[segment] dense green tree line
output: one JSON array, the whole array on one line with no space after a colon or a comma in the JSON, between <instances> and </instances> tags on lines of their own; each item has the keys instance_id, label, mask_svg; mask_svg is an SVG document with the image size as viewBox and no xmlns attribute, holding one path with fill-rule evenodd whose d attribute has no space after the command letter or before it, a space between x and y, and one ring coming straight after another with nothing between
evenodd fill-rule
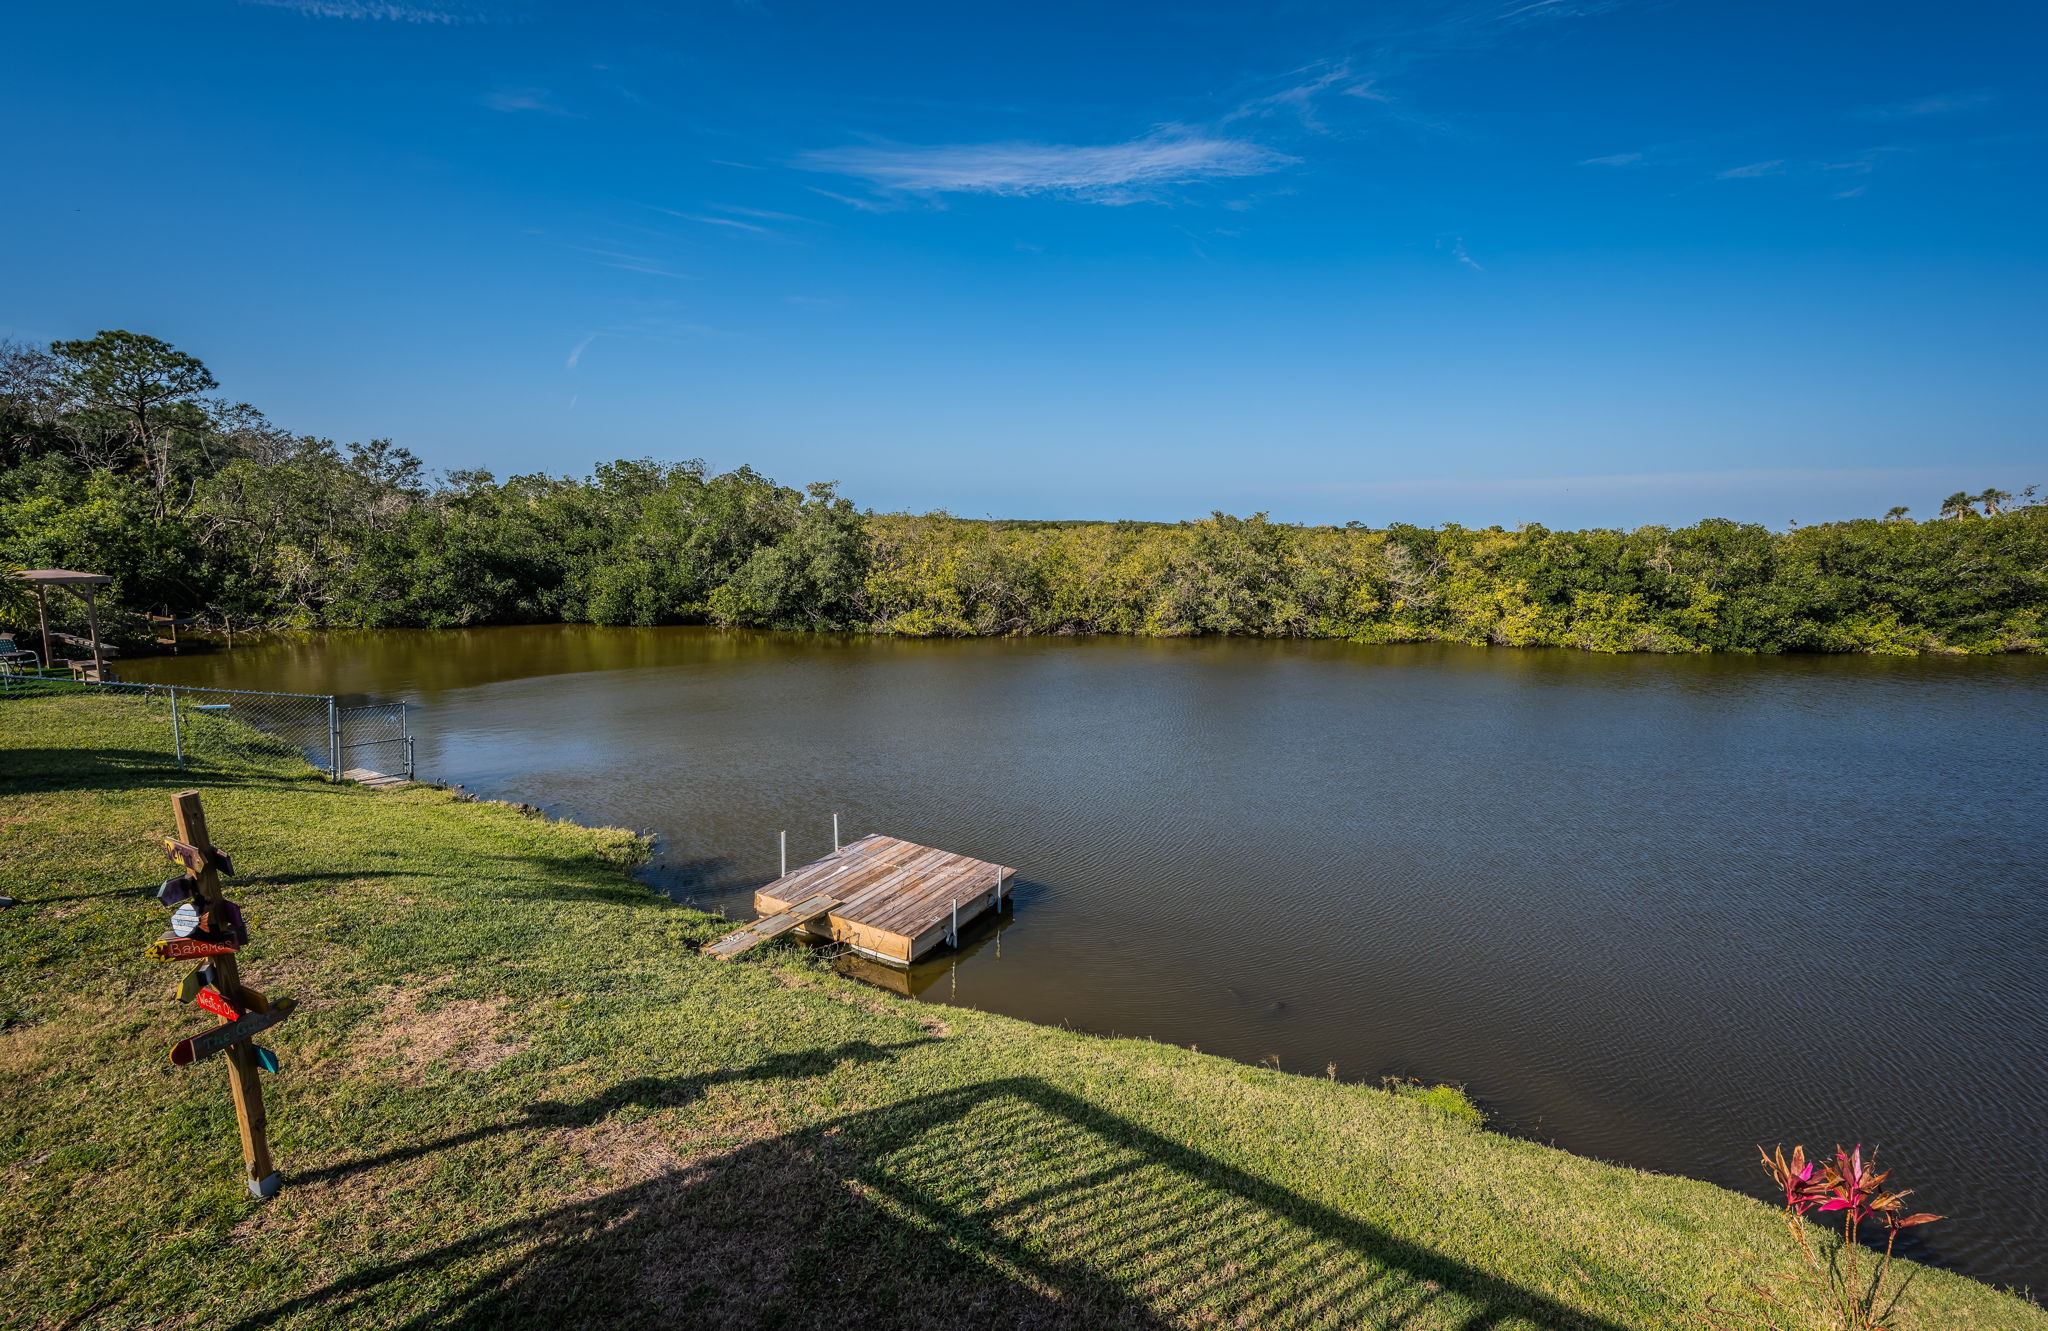
<instances>
[{"instance_id":1,"label":"dense green tree line","mask_svg":"<svg viewBox=\"0 0 2048 1331\"><path fill-rule=\"evenodd\" d=\"M699 462L615 461L583 479L462 472L430 478L417 457L386 440L344 445L279 429L252 407L210 395L218 385L202 363L151 337L111 331L83 341L0 346L0 561L110 572L129 636L141 636L140 612L160 611L252 626L450 626L507 622L688 623L929 635L1044 633L1245 634L1565 646L1604 651L2037 651L2048 649L2048 505L1995 489L1950 496L1936 521L1914 522L1907 511L1780 532L1724 520L1623 530L1307 527L1223 515L1185 523L988 522L860 511L826 483L793 490L747 468L713 475Z\"/></svg>"}]
</instances>

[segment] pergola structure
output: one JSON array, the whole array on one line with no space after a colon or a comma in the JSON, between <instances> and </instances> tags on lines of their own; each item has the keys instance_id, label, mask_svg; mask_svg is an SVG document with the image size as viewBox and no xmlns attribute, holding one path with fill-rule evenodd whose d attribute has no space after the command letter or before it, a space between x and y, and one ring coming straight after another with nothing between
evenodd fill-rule
<instances>
[{"instance_id":1,"label":"pergola structure","mask_svg":"<svg viewBox=\"0 0 2048 1331\"><path fill-rule=\"evenodd\" d=\"M94 665L94 679L103 681L106 676L102 646L97 627L95 587L113 583L111 576L57 569L24 570L13 576L35 587L43 649L43 661L46 666L54 660L47 614L46 590L53 586L69 588L86 601Z\"/></svg>"}]
</instances>

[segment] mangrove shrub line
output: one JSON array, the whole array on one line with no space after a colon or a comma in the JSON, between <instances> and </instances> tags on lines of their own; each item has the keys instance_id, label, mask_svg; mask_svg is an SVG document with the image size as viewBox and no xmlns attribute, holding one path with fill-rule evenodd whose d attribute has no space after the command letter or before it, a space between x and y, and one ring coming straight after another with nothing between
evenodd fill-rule
<instances>
[{"instance_id":1,"label":"mangrove shrub line","mask_svg":"<svg viewBox=\"0 0 2048 1331\"><path fill-rule=\"evenodd\" d=\"M387 440L344 445L279 429L252 407L212 396L216 383L201 362L152 337L108 331L82 341L0 346L0 559L19 566L74 566L112 574L134 637L147 610L273 627L442 627L512 622L685 623L907 634L1234 634L1563 646L1604 651L2042 651L2048 644L2048 505L1997 490L1952 495L1934 521L1914 521L1908 512L1778 531L1728 520L1624 530L1296 526L1222 514L1180 524L999 521L863 512L826 482L792 489L746 468L714 475L700 462L615 461L582 478L427 472L418 458ZM0 601L0 620L23 626L19 599Z\"/></svg>"}]
</instances>

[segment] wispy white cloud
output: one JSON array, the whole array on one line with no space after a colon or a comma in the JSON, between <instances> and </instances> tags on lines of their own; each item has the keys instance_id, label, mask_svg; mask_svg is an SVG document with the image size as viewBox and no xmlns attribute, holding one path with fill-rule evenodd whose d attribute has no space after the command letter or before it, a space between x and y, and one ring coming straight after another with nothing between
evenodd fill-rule
<instances>
[{"instance_id":1,"label":"wispy white cloud","mask_svg":"<svg viewBox=\"0 0 2048 1331\"><path fill-rule=\"evenodd\" d=\"M649 262L619 261L601 259L594 261L603 266L626 271L686 281L696 280L693 275L672 270L657 263Z\"/></svg>"},{"instance_id":2,"label":"wispy white cloud","mask_svg":"<svg viewBox=\"0 0 2048 1331\"><path fill-rule=\"evenodd\" d=\"M1298 118L1304 127L1320 133L1328 129L1317 113L1317 101L1328 94L1383 103L1391 101L1390 95L1378 87L1373 76L1355 74L1350 58L1316 62L1290 72L1283 86L1275 91L1246 99L1217 122L1220 127L1243 119L1285 114Z\"/></svg>"},{"instance_id":3,"label":"wispy white cloud","mask_svg":"<svg viewBox=\"0 0 2048 1331\"><path fill-rule=\"evenodd\" d=\"M1294 163L1298 160L1253 142L1180 126L1166 126L1145 136L1114 144L1084 145L1019 142L935 146L879 145L816 151L799 156L795 164L804 169L862 178L882 190L931 194L953 192L1011 195L1053 194L1109 204L1133 203L1169 186L1263 174Z\"/></svg>"},{"instance_id":4,"label":"wispy white cloud","mask_svg":"<svg viewBox=\"0 0 2048 1331\"><path fill-rule=\"evenodd\" d=\"M1878 163L1888 155L1908 151L1905 147L1898 145L1887 145L1869 149L1843 159L1818 163L1818 169L1822 171L1867 174L1875 170Z\"/></svg>"},{"instance_id":5,"label":"wispy white cloud","mask_svg":"<svg viewBox=\"0 0 2048 1331\"><path fill-rule=\"evenodd\" d=\"M655 207L655 211L683 220L708 225L729 228L766 236L772 236L780 234L766 227L750 222L729 218L687 213L662 207Z\"/></svg>"},{"instance_id":6,"label":"wispy white cloud","mask_svg":"<svg viewBox=\"0 0 2048 1331\"><path fill-rule=\"evenodd\" d=\"M839 193L810 185L809 191L862 211L876 213L892 211L894 206L872 199L864 199Z\"/></svg>"},{"instance_id":7,"label":"wispy white cloud","mask_svg":"<svg viewBox=\"0 0 2048 1331\"><path fill-rule=\"evenodd\" d=\"M1835 192L1832 197L1836 199L1847 199L1861 196L1866 193L1867 186L1858 185L1854 187Z\"/></svg>"},{"instance_id":8,"label":"wispy white cloud","mask_svg":"<svg viewBox=\"0 0 2048 1331\"><path fill-rule=\"evenodd\" d=\"M1583 159L1578 164L1584 166L1596 166L1621 167L1641 164L1646 161L1646 153L1639 151L1630 151Z\"/></svg>"},{"instance_id":9,"label":"wispy white cloud","mask_svg":"<svg viewBox=\"0 0 2048 1331\"><path fill-rule=\"evenodd\" d=\"M593 332L580 341L569 353L564 362L565 369L573 371L578 367L581 357L585 351L596 339L601 333Z\"/></svg>"},{"instance_id":10,"label":"wispy white cloud","mask_svg":"<svg viewBox=\"0 0 2048 1331\"><path fill-rule=\"evenodd\" d=\"M660 262L653 257L612 249L570 244L567 248L606 259L625 262L648 264L654 264Z\"/></svg>"},{"instance_id":11,"label":"wispy white cloud","mask_svg":"<svg viewBox=\"0 0 2048 1331\"><path fill-rule=\"evenodd\" d=\"M806 223L814 225L828 225L811 218L780 212L733 205L715 204L710 206L716 211L764 220Z\"/></svg>"},{"instance_id":12,"label":"wispy white cloud","mask_svg":"<svg viewBox=\"0 0 2048 1331\"><path fill-rule=\"evenodd\" d=\"M1756 162L1732 168L1717 173L1715 179L1747 179L1782 174L1785 163L1783 158Z\"/></svg>"},{"instance_id":13,"label":"wispy white cloud","mask_svg":"<svg viewBox=\"0 0 2048 1331\"><path fill-rule=\"evenodd\" d=\"M1462 237L1455 237L1451 246L1451 252L1454 259L1460 263L1476 271L1486 271L1483 267L1471 257L1467 250Z\"/></svg>"},{"instance_id":14,"label":"wispy white cloud","mask_svg":"<svg viewBox=\"0 0 2048 1331\"><path fill-rule=\"evenodd\" d=\"M1946 114L1976 109L1994 101L1997 94L1991 89L1962 89L1913 99L1884 106L1866 108L1862 114L1880 118L1903 118Z\"/></svg>"},{"instance_id":15,"label":"wispy white cloud","mask_svg":"<svg viewBox=\"0 0 2048 1331\"><path fill-rule=\"evenodd\" d=\"M451 24L487 21L489 14L469 6L437 4L431 7L397 2L393 0L242 0L242 3L286 10L310 17L352 20L374 20L418 23Z\"/></svg>"},{"instance_id":16,"label":"wispy white cloud","mask_svg":"<svg viewBox=\"0 0 2048 1331\"><path fill-rule=\"evenodd\" d=\"M1545 21L1588 17L1621 7L1630 0L1504 0L1500 3L1479 6L1470 11L1471 21L1507 26L1516 26Z\"/></svg>"},{"instance_id":17,"label":"wispy white cloud","mask_svg":"<svg viewBox=\"0 0 2048 1331\"><path fill-rule=\"evenodd\" d=\"M491 92L479 100L488 109L506 113L533 112L561 116L572 114L556 103L547 89L526 87L501 89Z\"/></svg>"}]
</instances>

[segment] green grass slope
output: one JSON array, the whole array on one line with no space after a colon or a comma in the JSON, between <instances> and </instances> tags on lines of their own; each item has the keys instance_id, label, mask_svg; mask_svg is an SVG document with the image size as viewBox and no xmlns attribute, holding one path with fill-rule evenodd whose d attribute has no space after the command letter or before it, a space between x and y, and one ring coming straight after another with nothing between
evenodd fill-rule
<instances>
[{"instance_id":1,"label":"green grass slope","mask_svg":"<svg viewBox=\"0 0 2048 1331\"><path fill-rule=\"evenodd\" d=\"M654 897L621 871L640 851L629 834L555 824L425 787L387 794L326 785L286 758L267 771L164 772L131 704L104 698L0 701L0 891L34 903L0 914L0 1292L0 1325L36 1327L368 1327L759 1326L1612 1328L1686 1326L1707 1296L1773 1271L1783 1234L1769 1208L1710 1185L1616 1168L1481 1130L1424 1101L1134 1041L1108 1040L899 999L830 974L786 946L728 965L693 955L723 922ZM286 1066L265 1082L284 1191L268 1204L247 1198L221 1062L173 1069L166 1047L210 1020L171 997L181 966L143 959L164 915L145 895L169 868L153 838L170 830L170 791L198 787L254 932L244 978L300 1011L265 1039ZM2048 1313L1972 1281L1930 1270L1918 1278L1902 1327L2048 1328Z\"/></svg>"}]
</instances>

